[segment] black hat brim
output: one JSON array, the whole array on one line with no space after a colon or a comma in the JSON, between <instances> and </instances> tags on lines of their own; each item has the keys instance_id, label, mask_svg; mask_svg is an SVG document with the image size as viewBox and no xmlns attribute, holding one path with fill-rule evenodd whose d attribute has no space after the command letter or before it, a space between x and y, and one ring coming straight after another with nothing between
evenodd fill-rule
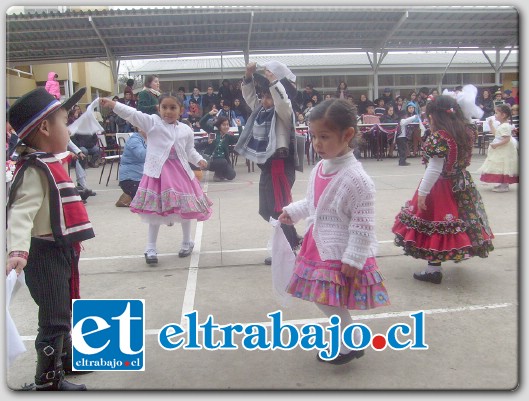
<instances>
[{"instance_id":1,"label":"black hat brim","mask_svg":"<svg viewBox=\"0 0 529 401\"><path fill-rule=\"evenodd\" d=\"M86 87L82 87L72 95L69 99L65 100L62 104L62 107L66 108L66 110L70 110L74 105L78 103L81 98L83 97L86 92Z\"/></svg>"}]
</instances>

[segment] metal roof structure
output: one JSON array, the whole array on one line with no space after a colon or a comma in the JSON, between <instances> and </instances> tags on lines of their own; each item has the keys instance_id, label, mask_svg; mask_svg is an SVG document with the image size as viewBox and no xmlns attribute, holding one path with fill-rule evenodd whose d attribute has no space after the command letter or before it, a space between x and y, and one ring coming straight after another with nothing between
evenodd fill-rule
<instances>
[{"instance_id":1,"label":"metal roof structure","mask_svg":"<svg viewBox=\"0 0 529 401\"><path fill-rule=\"evenodd\" d=\"M450 71L467 72L474 72L493 71L489 60L494 60L494 52L488 53L489 61L485 56L482 52L459 52L455 54L451 52L420 52L412 53L406 52L391 53L386 56L378 71L379 74L400 74L404 71L408 74L440 74L445 72L446 66L450 65ZM188 79L205 79L222 70L225 78L239 77L245 69L245 61L243 55L235 56L211 57L168 59L161 59L149 61L137 68L128 72L133 75L144 75L157 74L161 80ZM330 54L318 53L316 54L306 54L252 55L250 60L262 64L273 59L285 63L297 76L313 75L315 70L320 74L372 74L372 68L369 58L366 53L336 53ZM500 58L504 60L502 72L518 72L519 52L513 52L501 51Z\"/></svg>"},{"instance_id":2,"label":"metal roof structure","mask_svg":"<svg viewBox=\"0 0 529 401\"><path fill-rule=\"evenodd\" d=\"M78 11L14 14L6 15L6 67L29 64L107 60L114 64L118 60L165 58L222 54L252 55L269 53L348 52L369 52L382 55L388 52L423 50L517 50L519 45L519 16L515 7L501 6L389 6L335 6L325 7L313 6L295 7L261 6L189 6L167 8ZM376 65L382 60L373 60Z\"/></svg>"}]
</instances>

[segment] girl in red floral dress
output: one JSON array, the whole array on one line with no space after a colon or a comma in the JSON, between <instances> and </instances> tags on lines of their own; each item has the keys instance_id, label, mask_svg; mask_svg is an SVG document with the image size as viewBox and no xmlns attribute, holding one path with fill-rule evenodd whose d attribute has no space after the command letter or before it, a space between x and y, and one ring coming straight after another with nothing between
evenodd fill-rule
<instances>
[{"instance_id":1,"label":"girl in red floral dress","mask_svg":"<svg viewBox=\"0 0 529 401\"><path fill-rule=\"evenodd\" d=\"M412 199L406 203L397 216L392 230L395 235L395 245L403 247L405 254L428 261L428 266L424 271L414 274L414 279L440 284L442 279L441 262L451 260L458 262L474 256L485 258L494 248L492 244L493 235L489 226L486 212L480 195L469 173L466 169L470 163L476 132L475 127L468 124L458 103L451 96L439 96L427 104L426 113L430 123L431 132L423 146L428 166L419 186Z\"/></svg>"}]
</instances>

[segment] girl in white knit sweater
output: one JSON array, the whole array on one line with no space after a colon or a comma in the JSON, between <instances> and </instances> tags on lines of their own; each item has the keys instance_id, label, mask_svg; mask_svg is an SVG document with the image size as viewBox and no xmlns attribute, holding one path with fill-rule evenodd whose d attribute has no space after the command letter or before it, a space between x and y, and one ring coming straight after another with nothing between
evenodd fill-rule
<instances>
[{"instance_id":1,"label":"girl in white knit sweater","mask_svg":"<svg viewBox=\"0 0 529 401\"><path fill-rule=\"evenodd\" d=\"M312 110L310 118L310 132L315 150L322 159L312 170L305 199L292 203L284 208L278 220L284 224L294 224L303 219L307 219L307 230L287 291L294 296L312 302L327 316L338 315L341 319L341 329L353 323L348 309L364 310L389 305L389 298L375 259L377 244L375 232L375 186L353 154L351 144L356 132L356 114L351 104L344 99L332 99L323 102ZM363 355L364 350L352 351L342 343L339 355L329 363L344 364ZM355 337L361 335L355 330ZM359 339L355 338L355 343L359 344Z\"/></svg>"}]
</instances>

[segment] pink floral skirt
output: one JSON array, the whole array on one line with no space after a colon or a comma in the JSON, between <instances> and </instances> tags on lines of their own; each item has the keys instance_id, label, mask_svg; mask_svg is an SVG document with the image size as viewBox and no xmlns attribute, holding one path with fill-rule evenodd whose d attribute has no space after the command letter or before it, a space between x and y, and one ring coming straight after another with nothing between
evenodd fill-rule
<instances>
[{"instance_id":1,"label":"pink floral skirt","mask_svg":"<svg viewBox=\"0 0 529 401\"><path fill-rule=\"evenodd\" d=\"M390 305L388 293L383 283L384 278L378 270L375 258L368 258L362 270L357 270L353 277L348 277L341 273L342 261L330 261L316 262L298 256L291 280L287 288L287 292L298 298L312 302L354 310L365 310Z\"/></svg>"},{"instance_id":2,"label":"pink floral skirt","mask_svg":"<svg viewBox=\"0 0 529 401\"><path fill-rule=\"evenodd\" d=\"M136 194L130 205L130 210L141 215L142 219L148 223L155 224L168 224L179 222L183 219L194 219L201 221L209 219L212 213L212 203L202 190L197 178L190 179L179 159L170 157L164 164L159 179L143 175Z\"/></svg>"}]
</instances>

